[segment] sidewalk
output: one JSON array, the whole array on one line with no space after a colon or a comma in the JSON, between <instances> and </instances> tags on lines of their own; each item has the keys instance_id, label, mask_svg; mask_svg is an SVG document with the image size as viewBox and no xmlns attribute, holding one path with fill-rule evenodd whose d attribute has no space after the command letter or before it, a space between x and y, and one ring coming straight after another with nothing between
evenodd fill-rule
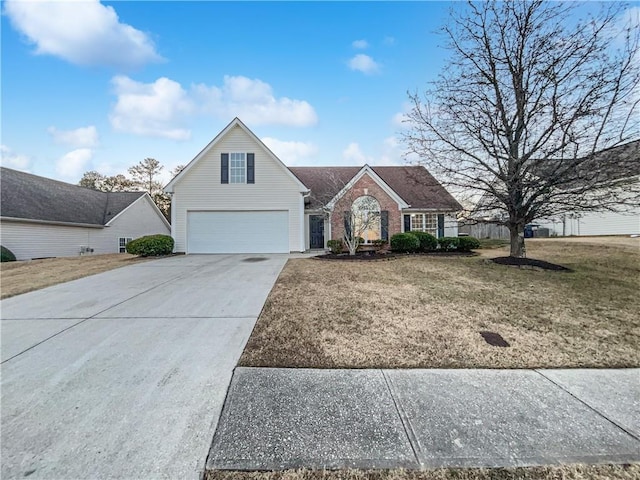
<instances>
[{"instance_id":1,"label":"sidewalk","mask_svg":"<svg viewBox=\"0 0 640 480\"><path fill-rule=\"evenodd\" d=\"M501 467L569 463L626 463L640 460L640 369L602 370L337 370L239 368L235 371L207 462L207 469L266 470L297 468L360 468Z\"/></svg>"}]
</instances>

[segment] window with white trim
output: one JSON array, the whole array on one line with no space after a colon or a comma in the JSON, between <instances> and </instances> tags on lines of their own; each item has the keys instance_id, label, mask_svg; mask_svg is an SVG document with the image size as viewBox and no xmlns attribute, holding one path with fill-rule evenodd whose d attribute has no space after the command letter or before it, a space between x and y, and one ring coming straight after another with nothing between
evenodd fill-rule
<instances>
[{"instance_id":1,"label":"window with white trim","mask_svg":"<svg viewBox=\"0 0 640 480\"><path fill-rule=\"evenodd\" d=\"M119 251L119 253L126 253L126 245L133 240L129 237L120 237L118 241Z\"/></svg>"},{"instance_id":2,"label":"window with white trim","mask_svg":"<svg viewBox=\"0 0 640 480\"><path fill-rule=\"evenodd\" d=\"M381 212L379 203L373 196L362 196L353 201L352 210L354 214L355 230L356 234L364 239L364 244L369 244L381 237Z\"/></svg>"},{"instance_id":3,"label":"window with white trim","mask_svg":"<svg viewBox=\"0 0 640 480\"><path fill-rule=\"evenodd\" d=\"M420 231L429 233L437 237L437 214L423 213L410 214L411 222L411 231Z\"/></svg>"},{"instance_id":4,"label":"window with white trim","mask_svg":"<svg viewBox=\"0 0 640 480\"><path fill-rule=\"evenodd\" d=\"M240 153L229 153L229 179L231 184L239 184L246 183L246 156L244 152Z\"/></svg>"}]
</instances>

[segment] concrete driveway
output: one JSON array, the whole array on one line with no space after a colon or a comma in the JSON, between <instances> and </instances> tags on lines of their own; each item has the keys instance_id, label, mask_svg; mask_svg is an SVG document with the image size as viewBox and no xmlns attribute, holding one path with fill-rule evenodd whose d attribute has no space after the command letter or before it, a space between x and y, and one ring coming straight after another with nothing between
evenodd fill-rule
<instances>
[{"instance_id":1,"label":"concrete driveway","mask_svg":"<svg viewBox=\"0 0 640 480\"><path fill-rule=\"evenodd\" d=\"M175 257L129 266L1 301L1 438L1 478L196 478L202 472L232 372L267 297L288 256L284 255L218 255Z\"/></svg>"}]
</instances>

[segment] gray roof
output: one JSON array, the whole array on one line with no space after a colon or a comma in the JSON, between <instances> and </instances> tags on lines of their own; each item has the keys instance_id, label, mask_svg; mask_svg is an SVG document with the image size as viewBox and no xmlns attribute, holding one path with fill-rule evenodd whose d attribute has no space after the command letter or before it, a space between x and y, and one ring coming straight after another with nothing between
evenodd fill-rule
<instances>
[{"instance_id":1,"label":"gray roof","mask_svg":"<svg viewBox=\"0 0 640 480\"><path fill-rule=\"evenodd\" d=\"M118 214L146 193L142 192L102 192L6 168L0 167L0 192L1 196L0 213L1 217L7 217L54 222L59 222L85 224L104 226Z\"/></svg>"}]
</instances>

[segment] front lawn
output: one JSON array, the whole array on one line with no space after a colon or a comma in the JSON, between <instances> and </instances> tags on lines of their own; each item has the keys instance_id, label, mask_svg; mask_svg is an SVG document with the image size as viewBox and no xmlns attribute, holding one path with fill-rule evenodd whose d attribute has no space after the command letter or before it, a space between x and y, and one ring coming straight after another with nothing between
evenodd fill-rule
<instances>
[{"instance_id":1,"label":"front lawn","mask_svg":"<svg viewBox=\"0 0 640 480\"><path fill-rule=\"evenodd\" d=\"M146 259L127 254L104 254L100 255L93 255L55 258L27 261L21 261L0 263L0 295L2 299L95 274L135 263Z\"/></svg>"},{"instance_id":2,"label":"front lawn","mask_svg":"<svg viewBox=\"0 0 640 480\"><path fill-rule=\"evenodd\" d=\"M332 368L545 368L568 367L636 367L640 365L640 288L640 252L636 240L620 244L573 243L555 239L527 242L527 255L571 268L572 272L541 271L493 264L486 258L507 255L505 248L486 250L481 257L447 258L419 256L379 262L342 262L307 259L289 260L269 297L239 363L243 366ZM490 346L481 335L480 331L498 333L509 343L509 347Z\"/></svg>"}]
</instances>

